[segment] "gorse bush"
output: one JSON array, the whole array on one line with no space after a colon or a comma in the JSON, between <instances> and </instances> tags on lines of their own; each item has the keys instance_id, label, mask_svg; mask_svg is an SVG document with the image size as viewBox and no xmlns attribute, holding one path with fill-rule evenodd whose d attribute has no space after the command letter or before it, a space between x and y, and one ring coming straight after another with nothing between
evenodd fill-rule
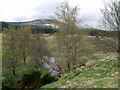
<instances>
[{"instance_id":1,"label":"gorse bush","mask_svg":"<svg viewBox=\"0 0 120 90\"><path fill-rule=\"evenodd\" d=\"M35 88L43 86L43 85L51 83L57 81L57 78L51 75L51 73L47 72L46 74L42 74L41 71L33 71L33 72L28 74L24 74L21 80L21 83L22 89L27 88Z\"/></svg>"},{"instance_id":2,"label":"gorse bush","mask_svg":"<svg viewBox=\"0 0 120 90\"><path fill-rule=\"evenodd\" d=\"M26 87L30 88L34 88L37 87L38 84L40 80L41 74L41 72L39 71L33 71L32 73L28 74L24 74L21 81L22 87L22 88Z\"/></svg>"},{"instance_id":3,"label":"gorse bush","mask_svg":"<svg viewBox=\"0 0 120 90\"><path fill-rule=\"evenodd\" d=\"M52 74L47 71L39 70L32 70L34 71L27 72L21 76L17 76L17 74L14 78L14 76L9 76L4 79L3 78L2 85L2 90L14 90L17 86L17 88L21 88L23 90L27 88L28 89L34 89L50 83L52 83L58 80L57 78L51 75Z\"/></svg>"},{"instance_id":4,"label":"gorse bush","mask_svg":"<svg viewBox=\"0 0 120 90\"><path fill-rule=\"evenodd\" d=\"M43 76L41 79L41 84L43 85L47 84L52 83L58 80L57 78L51 75L51 73L47 73L44 75Z\"/></svg>"}]
</instances>

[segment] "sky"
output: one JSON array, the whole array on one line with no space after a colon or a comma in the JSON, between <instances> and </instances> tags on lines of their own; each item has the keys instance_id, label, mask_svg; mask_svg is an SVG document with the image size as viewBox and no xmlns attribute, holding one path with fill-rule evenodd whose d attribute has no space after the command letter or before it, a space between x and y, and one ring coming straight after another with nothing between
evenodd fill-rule
<instances>
[{"instance_id":1,"label":"sky","mask_svg":"<svg viewBox=\"0 0 120 90\"><path fill-rule=\"evenodd\" d=\"M52 17L54 17L54 14L56 10L56 7L60 5L62 1L63 2L66 0L0 0L0 21L13 22L20 22L33 20L38 19L44 19ZM101 18L101 14L100 9L103 8L103 2L104 0L69 0L68 1L71 7L78 6L80 9L79 14L79 18L87 24L88 26L93 27L97 27L99 23ZM106 0L104 1L109 1L111 0Z\"/></svg>"}]
</instances>

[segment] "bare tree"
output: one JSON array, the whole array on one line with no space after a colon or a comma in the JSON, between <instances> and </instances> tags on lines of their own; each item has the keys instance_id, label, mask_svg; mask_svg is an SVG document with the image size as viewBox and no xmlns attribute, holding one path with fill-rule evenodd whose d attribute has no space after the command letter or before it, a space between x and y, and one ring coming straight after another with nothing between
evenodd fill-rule
<instances>
[{"instance_id":1,"label":"bare tree","mask_svg":"<svg viewBox=\"0 0 120 90\"><path fill-rule=\"evenodd\" d=\"M120 52L120 1L119 0L115 0L109 3L106 3L104 7L101 11L103 16L103 22L104 28L111 30L118 31L118 52Z\"/></svg>"},{"instance_id":2,"label":"bare tree","mask_svg":"<svg viewBox=\"0 0 120 90\"><path fill-rule=\"evenodd\" d=\"M103 9L101 9L101 10L103 17L103 22L104 24L106 29L112 30L116 30L116 31L120 30L120 2L117 0L115 0L109 3L106 3Z\"/></svg>"},{"instance_id":3,"label":"bare tree","mask_svg":"<svg viewBox=\"0 0 120 90\"><path fill-rule=\"evenodd\" d=\"M79 9L77 7L71 8L68 3L69 2L63 2L61 6L57 8L57 10L56 14L57 18L56 18L59 23L59 30L61 31L56 34L56 38L58 42L59 48L62 54L66 56L66 61L69 72L71 69L72 64L74 66L76 63L77 56L79 49L79 45L81 34L80 36L80 31L79 31L77 26L78 22L78 11Z\"/></svg>"}]
</instances>

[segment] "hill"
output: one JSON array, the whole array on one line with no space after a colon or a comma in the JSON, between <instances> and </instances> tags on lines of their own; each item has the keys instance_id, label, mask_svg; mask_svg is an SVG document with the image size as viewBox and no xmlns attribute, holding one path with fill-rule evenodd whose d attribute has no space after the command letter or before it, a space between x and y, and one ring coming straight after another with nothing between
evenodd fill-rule
<instances>
[{"instance_id":1,"label":"hill","mask_svg":"<svg viewBox=\"0 0 120 90\"><path fill-rule=\"evenodd\" d=\"M76 71L72 71L68 73L62 75L62 79L61 77L58 81L51 84L48 84L44 86L39 89L37 89L35 90L40 90L42 88L117 88L118 86L118 76L117 78L118 73L117 68L118 70L117 65L117 53L108 53L106 54L100 53L96 54L95 55L88 58L88 62L87 62L85 67L83 66L81 67L77 67Z\"/></svg>"},{"instance_id":2,"label":"hill","mask_svg":"<svg viewBox=\"0 0 120 90\"><path fill-rule=\"evenodd\" d=\"M1 22L2 25L0 25L1 26L0 29L1 27L3 32L4 28L8 28L9 25L16 27L16 28L21 26L24 25L30 25L32 28L33 33L45 33L52 34L57 31L58 31L57 27L58 29L57 22L55 20L51 19L38 19L36 20L29 21L23 22Z\"/></svg>"},{"instance_id":3,"label":"hill","mask_svg":"<svg viewBox=\"0 0 120 90\"><path fill-rule=\"evenodd\" d=\"M49 25L47 24L51 25L54 24L52 25L57 25L57 22L53 19L36 19L38 20L34 20L21 23L24 25L33 25L40 26Z\"/></svg>"},{"instance_id":4,"label":"hill","mask_svg":"<svg viewBox=\"0 0 120 90\"><path fill-rule=\"evenodd\" d=\"M9 24L17 26L24 25L28 25L41 26L53 26L51 25L57 26L58 22L57 24L56 20L52 19L37 19L35 20L28 21L22 22L2 22L3 26L5 25L3 24L7 25L5 24Z\"/></svg>"},{"instance_id":5,"label":"hill","mask_svg":"<svg viewBox=\"0 0 120 90\"><path fill-rule=\"evenodd\" d=\"M44 33L53 33L57 31L58 31L58 22L56 20L52 19L38 19L29 21L21 22L2 22L1 21L2 25L0 25L0 29L1 27L3 31L3 28L8 28L9 25L14 25L12 26L18 27L22 25L28 25L32 26L32 30L36 32L35 33L43 32ZM109 31L103 30L92 28L80 28L80 30L82 30L87 33L87 34L91 36L95 36L100 37L98 36L105 37L118 37L118 32L116 31Z\"/></svg>"}]
</instances>

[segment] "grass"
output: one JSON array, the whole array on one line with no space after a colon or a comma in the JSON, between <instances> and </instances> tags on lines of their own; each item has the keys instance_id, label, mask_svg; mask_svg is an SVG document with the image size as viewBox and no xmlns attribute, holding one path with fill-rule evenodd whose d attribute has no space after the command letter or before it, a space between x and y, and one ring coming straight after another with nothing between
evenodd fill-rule
<instances>
[{"instance_id":1,"label":"grass","mask_svg":"<svg viewBox=\"0 0 120 90\"><path fill-rule=\"evenodd\" d=\"M81 71L83 72L75 70L70 72L64 70L64 73L62 74L62 78L60 78L57 82L50 84L45 85L41 88L114 88L118 87L117 68L118 70L117 61L117 54L115 53L105 53L107 54L100 52L95 52L95 54L91 55L86 55L78 57L78 62L82 63L87 62L87 66ZM57 45L55 41L54 36L48 36L46 37L47 43L49 48L57 59L59 63L62 68L66 69L66 65L64 57L60 55L59 54L56 48L55 48ZM23 73L27 73L33 70L33 66L32 66L29 61L29 64L25 65L21 65L17 67L16 72L17 70L17 74L19 74L19 80L23 74ZM10 70L6 69L3 68L3 75L4 77L8 77L12 76L12 72ZM17 79L18 77L16 77L16 82L18 81ZM90 45L91 47L93 46L91 45ZM79 68L80 67L76 68L79 69ZM2 50L1 48L0 50ZM38 88L37 90L39 90ZM89 45L88 46L89 48Z\"/></svg>"},{"instance_id":2,"label":"grass","mask_svg":"<svg viewBox=\"0 0 120 90\"><path fill-rule=\"evenodd\" d=\"M61 77L57 82L43 86L42 88L117 88L118 86L117 73L118 73L117 69L118 69L117 57L117 53L110 53L96 52L96 50L94 54L90 56L91 55L85 55L79 58L78 57L80 63L81 62L88 62L89 64L90 65L86 66L85 70L84 70L81 72L76 71L76 72L74 71L68 72L64 71L66 72L62 75L62 79ZM54 41L53 43L53 38L49 39L48 38L48 43L50 46L54 44L55 45ZM59 60L62 60L62 57L57 57L58 56L59 56L57 52L55 54L57 58L58 60L59 61L63 63L64 62ZM91 43L93 39L90 38L91 40L90 39ZM64 68L66 67L63 67L65 63L63 65L62 63L62 67ZM89 41L88 38L87 40ZM61 65L61 63L59 64ZM39 90L38 88L37 90Z\"/></svg>"},{"instance_id":3,"label":"grass","mask_svg":"<svg viewBox=\"0 0 120 90\"><path fill-rule=\"evenodd\" d=\"M76 76L75 70L74 72L72 71L68 73L67 74L62 76L62 78L60 78L57 82L43 86L42 88L116 88L118 87L117 72L118 72L117 69L118 69L116 63L117 65L117 54L115 53L109 53L109 55L107 54L96 54L95 57L96 57L94 60L92 56L91 58L93 59L90 59L88 63L91 62L93 62L87 66L86 67L80 74L79 72ZM39 90L38 88L37 90Z\"/></svg>"}]
</instances>

